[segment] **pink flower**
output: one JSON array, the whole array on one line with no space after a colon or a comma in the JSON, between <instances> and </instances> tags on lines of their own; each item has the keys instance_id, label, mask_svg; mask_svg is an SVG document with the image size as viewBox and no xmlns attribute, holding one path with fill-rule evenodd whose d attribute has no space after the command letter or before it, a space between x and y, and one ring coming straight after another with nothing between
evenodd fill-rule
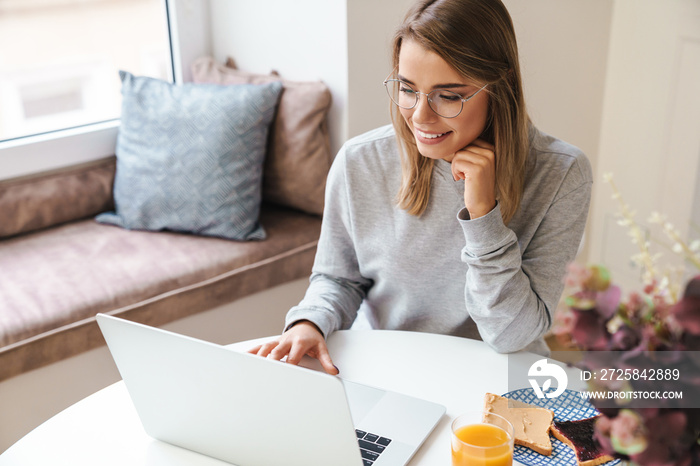
<instances>
[{"instance_id":1,"label":"pink flower","mask_svg":"<svg viewBox=\"0 0 700 466\"><path fill-rule=\"evenodd\" d=\"M611 349L616 350L628 350L637 346L638 346L640 340L638 334L631 328L627 326L623 326L612 335L611 344L612 345Z\"/></svg>"},{"instance_id":2,"label":"pink flower","mask_svg":"<svg viewBox=\"0 0 700 466\"><path fill-rule=\"evenodd\" d=\"M568 309L558 309L554 317L554 321L552 327L552 332L556 335L563 335L570 334L573 329L575 325L576 320L574 314Z\"/></svg>"},{"instance_id":3,"label":"pink flower","mask_svg":"<svg viewBox=\"0 0 700 466\"><path fill-rule=\"evenodd\" d=\"M594 433L594 438L599 444L602 451L610 455L617 453L612 445L611 436L610 437L612 426L612 417L602 416L596 421Z\"/></svg>"},{"instance_id":4,"label":"pink flower","mask_svg":"<svg viewBox=\"0 0 700 466\"><path fill-rule=\"evenodd\" d=\"M608 349L608 343L611 336L607 331L606 326L606 321L594 310L580 310L572 309L576 322L574 327L571 331L572 340L581 347L590 350L604 350Z\"/></svg>"},{"instance_id":5,"label":"pink flower","mask_svg":"<svg viewBox=\"0 0 700 466\"><path fill-rule=\"evenodd\" d=\"M697 275L691 280L689 282L686 286L685 293L684 291L684 296L689 297L693 296L694 297L700 297L700 275Z\"/></svg>"},{"instance_id":6,"label":"pink flower","mask_svg":"<svg viewBox=\"0 0 700 466\"><path fill-rule=\"evenodd\" d=\"M589 279L592 273L589 268L581 265L574 262L572 262L567 265L567 272L565 278L565 283L566 287L571 288L583 288L584 283Z\"/></svg>"},{"instance_id":7,"label":"pink flower","mask_svg":"<svg viewBox=\"0 0 700 466\"><path fill-rule=\"evenodd\" d=\"M653 283L646 284L642 293L632 292L625 301L621 300L621 290L611 283L607 269L600 267L584 268L570 266L566 284L579 287L564 300L570 311L561 313L556 327L561 336L570 330L571 339L578 347L586 352L579 366L592 371L600 367L645 370L682 363L698 366L686 352L674 350L700 350L700 275L689 282L681 300L671 306L668 296ZM687 466L700 463L700 410L670 408L671 404L660 402L653 408L631 409L621 402L615 406L599 408L603 415L596 424L595 436L603 451L645 466ZM700 391L700 375L685 376L684 382L654 382L653 390L668 390L681 388L692 396ZM603 383L590 381L590 388L596 391L596 383L600 383L603 389L629 389L610 382ZM623 352L615 361L605 360L613 349ZM640 382L626 382L637 389L648 386ZM654 351L652 358L644 356L644 351ZM673 358L691 358L687 361Z\"/></svg>"},{"instance_id":8,"label":"pink flower","mask_svg":"<svg viewBox=\"0 0 700 466\"><path fill-rule=\"evenodd\" d=\"M642 299L641 295L637 292L632 291L629 295L628 299L627 304L628 309L635 310L641 308L644 304L643 297Z\"/></svg>"},{"instance_id":9,"label":"pink flower","mask_svg":"<svg viewBox=\"0 0 700 466\"><path fill-rule=\"evenodd\" d=\"M646 350L653 351L660 348L664 346L663 340L658 333L658 331L653 324L644 324L641 328L641 340L640 347Z\"/></svg>"},{"instance_id":10,"label":"pink flower","mask_svg":"<svg viewBox=\"0 0 700 466\"><path fill-rule=\"evenodd\" d=\"M596 301L596 307L601 316L607 320L613 317L617 311L620 303L621 291L619 287L613 285L608 287L603 291L598 293Z\"/></svg>"},{"instance_id":11,"label":"pink flower","mask_svg":"<svg viewBox=\"0 0 700 466\"><path fill-rule=\"evenodd\" d=\"M690 455L690 445L695 442L693 438L688 436L686 429L687 425L687 418L685 412L677 410L670 411L658 410L659 415L655 417L647 417L645 423L648 445L642 452L630 455L631 459L639 465L679 465L689 463Z\"/></svg>"},{"instance_id":12,"label":"pink flower","mask_svg":"<svg viewBox=\"0 0 700 466\"><path fill-rule=\"evenodd\" d=\"M693 335L700 335L700 275L689 282L684 293L683 298L679 301L671 308L670 313L679 325Z\"/></svg>"},{"instance_id":13,"label":"pink flower","mask_svg":"<svg viewBox=\"0 0 700 466\"><path fill-rule=\"evenodd\" d=\"M643 292L648 295L651 295L654 291L657 285L657 284L656 280L653 280L653 281L645 285L643 289Z\"/></svg>"},{"instance_id":14,"label":"pink flower","mask_svg":"<svg viewBox=\"0 0 700 466\"><path fill-rule=\"evenodd\" d=\"M610 423L610 435L613 448L618 452L627 455L632 455L640 453L647 448L647 442L643 419L637 412L629 409L622 409L619 413Z\"/></svg>"}]
</instances>

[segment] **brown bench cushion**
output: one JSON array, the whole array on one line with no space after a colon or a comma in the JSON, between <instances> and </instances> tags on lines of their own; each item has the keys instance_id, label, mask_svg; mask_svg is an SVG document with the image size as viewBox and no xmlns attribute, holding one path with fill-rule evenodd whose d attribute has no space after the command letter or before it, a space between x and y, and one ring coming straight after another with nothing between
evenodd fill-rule
<instances>
[{"instance_id":1,"label":"brown bench cushion","mask_svg":"<svg viewBox=\"0 0 700 466\"><path fill-rule=\"evenodd\" d=\"M86 220L0 241L0 323L0 380L88 350L104 343L94 320L95 314L102 311L152 325L160 325L216 306L269 287L309 275L320 230L321 218L283 208L265 205L261 217L261 222L268 233L268 240L242 242L165 232L130 231Z\"/></svg>"}]
</instances>

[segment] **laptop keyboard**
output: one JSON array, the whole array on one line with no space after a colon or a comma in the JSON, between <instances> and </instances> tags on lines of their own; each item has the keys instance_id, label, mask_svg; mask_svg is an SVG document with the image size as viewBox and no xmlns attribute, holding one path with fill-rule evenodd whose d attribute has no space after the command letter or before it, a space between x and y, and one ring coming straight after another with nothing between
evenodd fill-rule
<instances>
[{"instance_id":1,"label":"laptop keyboard","mask_svg":"<svg viewBox=\"0 0 700 466\"><path fill-rule=\"evenodd\" d=\"M356 429L356 433L362 456L364 466L368 466L372 465L387 446L391 443L390 439Z\"/></svg>"}]
</instances>

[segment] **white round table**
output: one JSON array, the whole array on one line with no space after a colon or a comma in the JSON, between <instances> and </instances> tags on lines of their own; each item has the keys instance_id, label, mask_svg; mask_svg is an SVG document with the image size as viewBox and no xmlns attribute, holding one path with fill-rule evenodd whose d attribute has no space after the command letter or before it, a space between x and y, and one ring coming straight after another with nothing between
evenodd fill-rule
<instances>
[{"instance_id":1,"label":"white round table","mask_svg":"<svg viewBox=\"0 0 700 466\"><path fill-rule=\"evenodd\" d=\"M409 464L430 466L450 464L450 422L462 412L482 409L485 392L500 394L508 391L508 356L496 353L483 342L450 336L412 332L369 330L349 330L334 333L328 340L329 351L343 378L433 401L445 405L448 411ZM123 382L118 382L84 399L45 422L0 455L0 466L35 465L69 466L124 465L212 466L228 464L148 437L143 429ZM266 338L229 345L236 350L245 351ZM301 365L320 370L320 364L308 358ZM529 361L542 356L519 353L530 356Z\"/></svg>"}]
</instances>

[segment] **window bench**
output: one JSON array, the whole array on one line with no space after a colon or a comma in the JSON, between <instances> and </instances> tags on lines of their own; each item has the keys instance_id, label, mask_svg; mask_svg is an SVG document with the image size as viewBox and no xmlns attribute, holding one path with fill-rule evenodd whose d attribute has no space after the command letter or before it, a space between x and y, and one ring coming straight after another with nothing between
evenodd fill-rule
<instances>
[{"instance_id":1,"label":"window bench","mask_svg":"<svg viewBox=\"0 0 700 466\"><path fill-rule=\"evenodd\" d=\"M48 173L0 182L0 342L0 381L82 353L105 344L95 321L96 313L105 313L152 325L158 326L208 310L243 297L310 274L321 224L320 217L272 204L263 204L260 221L267 233L267 240L241 242L169 232L135 231L98 223L92 219L97 213L112 209L112 188L116 158L110 157L99 161ZM264 313L267 309L261 308L249 312Z\"/></svg>"}]
</instances>

